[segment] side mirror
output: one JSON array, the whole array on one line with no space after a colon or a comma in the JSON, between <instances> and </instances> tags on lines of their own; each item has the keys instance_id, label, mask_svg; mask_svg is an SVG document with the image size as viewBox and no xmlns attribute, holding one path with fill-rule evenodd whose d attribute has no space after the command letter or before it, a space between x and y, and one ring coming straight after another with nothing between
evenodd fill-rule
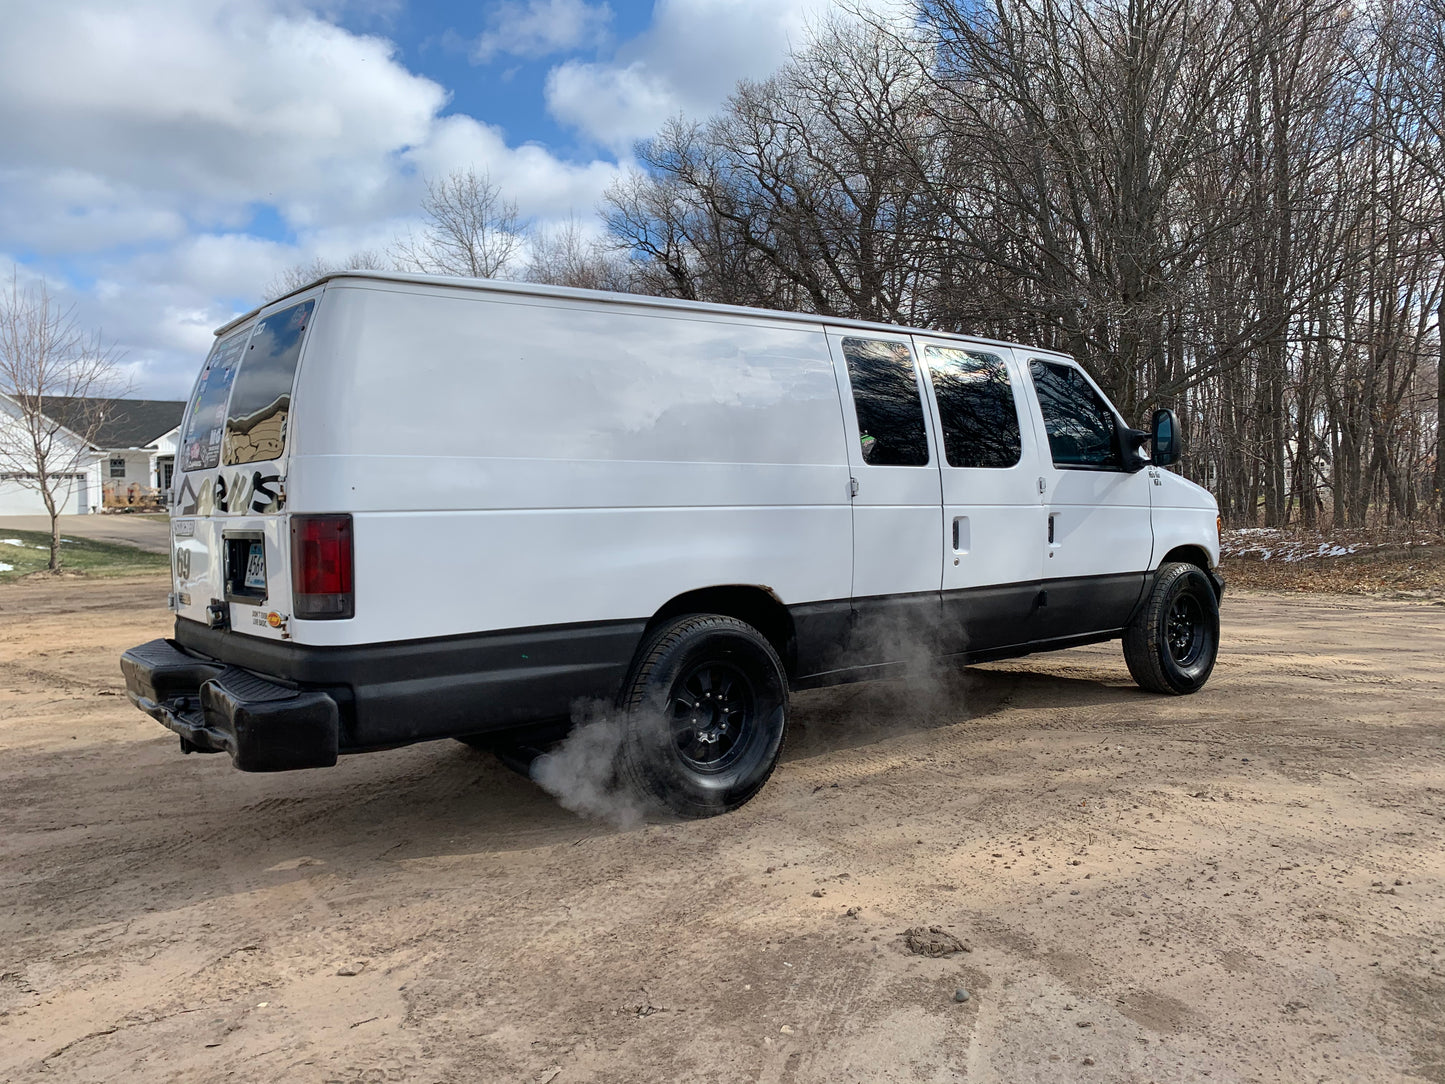
<instances>
[{"instance_id":1,"label":"side mirror","mask_svg":"<svg viewBox=\"0 0 1445 1084\"><path fill-rule=\"evenodd\" d=\"M1178 461L1180 457L1180 438L1177 418L1172 410L1160 409L1153 412L1151 424L1151 458L1155 466L1168 466Z\"/></svg>"}]
</instances>

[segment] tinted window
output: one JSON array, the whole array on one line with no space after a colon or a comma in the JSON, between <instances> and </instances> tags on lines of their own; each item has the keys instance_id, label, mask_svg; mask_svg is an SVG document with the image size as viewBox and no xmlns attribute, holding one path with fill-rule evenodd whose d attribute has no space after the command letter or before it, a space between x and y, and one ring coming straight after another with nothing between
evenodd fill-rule
<instances>
[{"instance_id":1,"label":"tinted window","mask_svg":"<svg viewBox=\"0 0 1445 1084\"><path fill-rule=\"evenodd\" d=\"M228 464L243 464L272 460L280 457L284 449L292 388L303 337L315 304L312 300L276 313L256 324L239 374L236 378L227 413L224 461Z\"/></svg>"},{"instance_id":2,"label":"tinted window","mask_svg":"<svg viewBox=\"0 0 1445 1084\"><path fill-rule=\"evenodd\" d=\"M1093 467L1120 468L1122 464L1118 446L1116 421L1113 412L1087 381L1081 372L1073 367L1033 360L1030 369L1046 428L1053 462L1058 467Z\"/></svg>"},{"instance_id":3,"label":"tinted window","mask_svg":"<svg viewBox=\"0 0 1445 1084\"><path fill-rule=\"evenodd\" d=\"M902 343L846 338L842 344L856 409L864 461L870 465L923 466L930 460L921 398L909 349Z\"/></svg>"},{"instance_id":4,"label":"tinted window","mask_svg":"<svg viewBox=\"0 0 1445 1084\"><path fill-rule=\"evenodd\" d=\"M924 351L939 409L946 462L953 467L1006 468L1016 465L1021 459L1020 423L1011 389L1007 365L997 356L954 348L927 346Z\"/></svg>"},{"instance_id":5,"label":"tinted window","mask_svg":"<svg viewBox=\"0 0 1445 1084\"><path fill-rule=\"evenodd\" d=\"M239 365L239 361L249 333L249 329L216 343L199 378L188 411L182 454L183 470L210 469L218 465L225 420L226 402Z\"/></svg>"}]
</instances>

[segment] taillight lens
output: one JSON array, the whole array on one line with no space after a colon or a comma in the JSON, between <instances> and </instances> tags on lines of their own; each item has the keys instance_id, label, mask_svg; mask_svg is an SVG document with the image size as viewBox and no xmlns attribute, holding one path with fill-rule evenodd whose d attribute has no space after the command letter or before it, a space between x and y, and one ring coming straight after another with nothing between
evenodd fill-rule
<instances>
[{"instance_id":1,"label":"taillight lens","mask_svg":"<svg viewBox=\"0 0 1445 1084\"><path fill-rule=\"evenodd\" d=\"M291 544L294 617L304 619L345 619L354 616L352 517L348 514L332 515L294 515L291 520Z\"/></svg>"}]
</instances>

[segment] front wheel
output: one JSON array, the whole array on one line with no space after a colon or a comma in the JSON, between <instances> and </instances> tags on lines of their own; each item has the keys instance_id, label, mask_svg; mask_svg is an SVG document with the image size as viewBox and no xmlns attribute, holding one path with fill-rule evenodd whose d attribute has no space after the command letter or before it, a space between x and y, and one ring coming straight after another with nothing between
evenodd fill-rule
<instances>
[{"instance_id":1,"label":"front wheel","mask_svg":"<svg viewBox=\"0 0 1445 1084\"><path fill-rule=\"evenodd\" d=\"M1208 577L1197 565L1171 562L1158 569L1150 594L1123 638L1125 659L1135 682L1144 689L1164 694L1181 695L1195 692L1205 684L1216 661L1219 638L1218 601Z\"/></svg>"},{"instance_id":2,"label":"front wheel","mask_svg":"<svg viewBox=\"0 0 1445 1084\"><path fill-rule=\"evenodd\" d=\"M691 819L735 810L754 796L769 778L781 753L789 708L786 676L774 647L760 632L742 621L721 615L699 614L680 617L656 630L643 645L620 699L629 721L618 764L621 779L653 808Z\"/></svg>"}]
</instances>

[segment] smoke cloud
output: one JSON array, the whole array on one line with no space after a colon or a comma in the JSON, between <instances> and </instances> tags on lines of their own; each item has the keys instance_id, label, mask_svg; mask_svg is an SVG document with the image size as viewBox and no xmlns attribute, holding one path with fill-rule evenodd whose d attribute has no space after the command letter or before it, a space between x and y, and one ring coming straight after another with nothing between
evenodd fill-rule
<instances>
[{"instance_id":1,"label":"smoke cloud","mask_svg":"<svg viewBox=\"0 0 1445 1084\"><path fill-rule=\"evenodd\" d=\"M529 769L532 780L557 799L561 806L581 816L607 821L624 830L636 829L645 822L650 811L647 802L618 776L617 762L627 736L629 721L626 713L603 700L575 704L572 714L573 728L565 739L552 750L536 758Z\"/></svg>"},{"instance_id":2,"label":"smoke cloud","mask_svg":"<svg viewBox=\"0 0 1445 1084\"><path fill-rule=\"evenodd\" d=\"M900 717L915 719L920 728L935 724L939 717L958 718L963 705L957 665L940 658L940 651L962 651L958 629L945 629L936 617L910 612L876 613L858 620L850 630L844 650L850 658L874 663L880 697L870 697L850 716L828 718L820 743L826 748L828 732L844 733L875 729L880 712L896 725ZM667 728L665 698L661 699L638 710L635 716L603 700L583 701L573 707L571 732L560 744L533 760L529 777L567 809L583 817L605 821L625 830L637 828L659 813L649 798L638 793L619 775L618 762L631 727L641 724Z\"/></svg>"}]
</instances>

